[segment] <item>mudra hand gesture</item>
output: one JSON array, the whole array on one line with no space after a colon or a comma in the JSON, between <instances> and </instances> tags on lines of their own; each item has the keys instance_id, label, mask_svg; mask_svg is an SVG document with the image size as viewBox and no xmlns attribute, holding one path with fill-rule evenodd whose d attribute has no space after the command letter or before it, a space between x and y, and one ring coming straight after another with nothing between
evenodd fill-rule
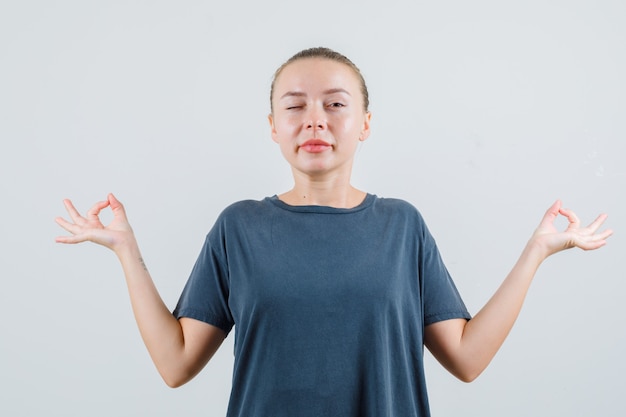
<instances>
[{"instance_id":1,"label":"mudra hand gesture","mask_svg":"<svg viewBox=\"0 0 626 417\"><path fill-rule=\"evenodd\" d=\"M600 233L596 233L607 218L607 214L601 214L590 224L586 227L581 227L580 221L575 213L568 209L562 208L561 200L557 200L546 212L540 224L530 239L529 244L534 244L544 251L546 257L563 250L578 247L584 250L592 250L600 248L606 244L606 239L611 236L613 232L609 229L605 230ZM554 223L559 215L566 217L569 223L565 231L561 232L555 227Z\"/></svg>"},{"instance_id":2,"label":"mudra hand gesture","mask_svg":"<svg viewBox=\"0 0 626 417\"><path fill-rule=\"evenodd\" d=\"M64 204L71 220L70 222L61 217L56 218L56 222L64 229L69 232L72 236L61 236L56 238L56 242L60 243L73 244L89 241L102 245L114 251L121 244L135 238L132 229L127 219L123 205L115 198L113 194L108 194L107 200L98 202L89 209L84 217L80 214L69 199L64 200ZM101 221L99 217L100 212L107 207L111 209L114 217L110 224L105 226Z\"/></svg>"}]
</instances>

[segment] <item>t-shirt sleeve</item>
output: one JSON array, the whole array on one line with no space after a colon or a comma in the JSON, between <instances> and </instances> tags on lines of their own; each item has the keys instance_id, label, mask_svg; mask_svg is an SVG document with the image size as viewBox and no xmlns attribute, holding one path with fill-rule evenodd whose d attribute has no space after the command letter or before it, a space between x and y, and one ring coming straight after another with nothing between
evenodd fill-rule
<instances>
[{"instance_id":1,"label":"t-shirt sleeve","mask_svg":"<svg viewBox=\"0 0 626 417\"><path fill-rule=\"evenodd\" d=\"M219 224L216 224L207 236L201 251L181 295L173 314L176 318L187 317L202 321L215 326L229 333L235 323L228 304L229 296L229 280L225 252Z\"/></svg>"},{"instance_id":2,"label":"t-shirt sleeve","mask_svg":"<svg viewBox=\"0 0 626 417\"><path fill-rule=\"evenodd\" d=\"M422 220L422 237L421 241L420 274L422 279L424 318L424 325L429 325L440 321L459 318L469 320L471 317L443 261L434 239L426 226Z\"/></svg>"}]
</instances>

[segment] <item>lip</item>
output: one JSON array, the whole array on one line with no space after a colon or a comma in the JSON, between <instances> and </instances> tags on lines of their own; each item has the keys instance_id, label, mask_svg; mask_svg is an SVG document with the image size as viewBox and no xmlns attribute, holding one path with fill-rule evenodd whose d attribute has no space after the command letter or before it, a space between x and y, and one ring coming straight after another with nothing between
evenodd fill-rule
<instances>
[{"instance_id":1,"label":"lip","mask_svg":"<svg viewBox=\"0 0 626 417\"><path fill-rule=\"evenodd\" d=\"M298 148L307 152L312 153L319 153L323 152L328 149L332 148L332 145L320 139L310 139L301 144Z\"/></svg>"}]
</instances>

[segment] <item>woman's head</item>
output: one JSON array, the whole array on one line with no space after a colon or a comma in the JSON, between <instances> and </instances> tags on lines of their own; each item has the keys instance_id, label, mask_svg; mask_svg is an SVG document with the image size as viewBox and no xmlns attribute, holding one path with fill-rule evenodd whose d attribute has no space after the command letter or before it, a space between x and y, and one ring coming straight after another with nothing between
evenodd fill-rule
<instances>
[{"instance_id":1,"label":"woman's head","mask_svg":"<svg viewBox=\"0 0 626 417\"><path fill-rule=\"evenodd\" d=\"M349 59L345 56L331 49L323 47L315 47L300 51L291 57L276 70L272 81L270 93L270 102L272 113L274 109L274 103L273 103L275 87L277 81L284 69L289 65L297 61L305 59L324 59L343 64L350 68L354 73L360 85L360 90L362 95L363 107L364 112L369 112L369 97L367 87L364 79L358 67Z\"/></svg>"},{"instance_id":2,"label":"woman's head","mask_svg":"<svg viewBox=\"0 0 626 417\"><path fill-rule=\"evenodd\" d=\"M347 58L330 50L322 48L316 48L298 53L277 70L271 93L272 113L268 116L273 140L280 145L281 151L295 172L320 179L330 173L334 178L349 178L353 158L359 143L367 139L369 135L371 113L367 110L367 90L358 70Z\"/></svg>"}]
</instances>

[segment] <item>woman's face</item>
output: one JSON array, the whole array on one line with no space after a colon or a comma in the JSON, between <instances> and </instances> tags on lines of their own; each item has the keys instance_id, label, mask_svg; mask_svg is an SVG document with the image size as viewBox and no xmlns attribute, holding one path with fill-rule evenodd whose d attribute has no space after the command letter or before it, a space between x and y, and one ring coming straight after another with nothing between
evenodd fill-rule
<instances>
[{"instance_id":1,"label":"woman's face","mask_svg":"<svg viewBox=\"0 0 626 417\"><path fill-rule=\"evenodd\" d=\"M273 111L269 118L273 140L279 144L282 152L295 174L303 174L313 178L321 178L330 175L351 175L353 157L359 142L365 140L369 135L370 113L363 109L363 100L359 80L351 68L344 64L321 58L306 58L294 62L285 67L277 78L272 99Z\"/></svg>"}]
</instances>

